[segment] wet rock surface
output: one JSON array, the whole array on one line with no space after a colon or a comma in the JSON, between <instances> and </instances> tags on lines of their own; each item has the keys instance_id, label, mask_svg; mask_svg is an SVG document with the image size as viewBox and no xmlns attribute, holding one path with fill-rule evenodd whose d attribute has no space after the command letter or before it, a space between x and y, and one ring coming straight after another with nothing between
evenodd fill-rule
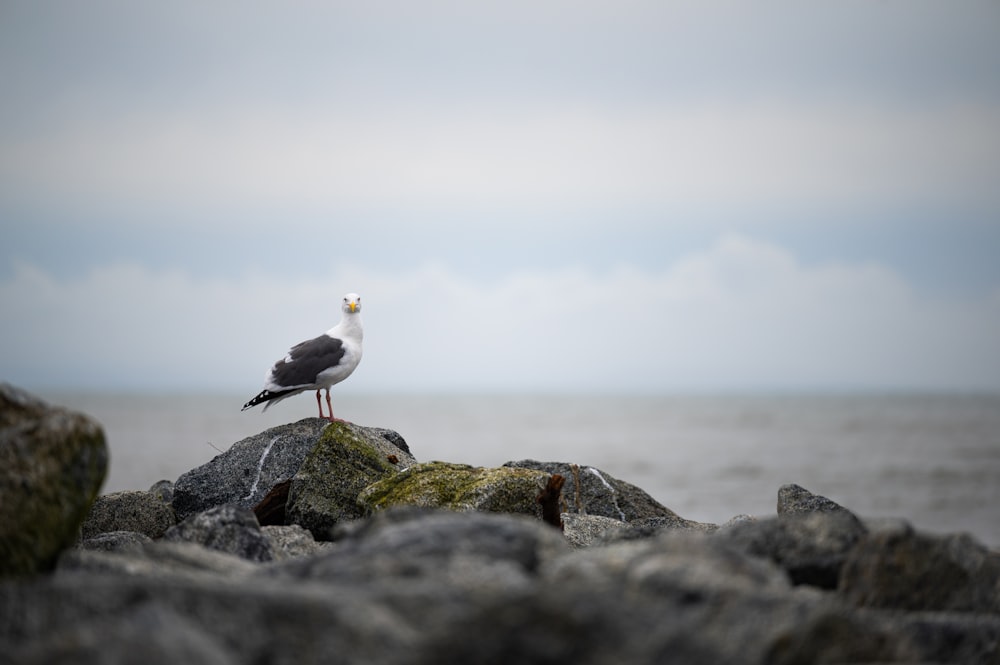
<instances>
[{"instance_id":1,"label":"wet rock surface","mask_svg":"<svg viewBox=\"0 0 1000 665\"><path fill-rule=\"evenodd\" d=\"M997 663L1000 644L1000 571L997 554L967 536L919 533L903 522L865 523L845 507L796 485L780 487L775 515L740 516L721 526L687 521L623 481L570 464L531 463L484 469L441 463L419 465L396 433L346 424L335 428L313 428L317 437L297 462L267 476L275 484L294 478L328 500L309 502L314 514L285 510L283 524L261 526L246 497L265 450L260 447L214 479L238 485L214 490L220 502L209 506L208 492L198 492L201 509L191 511L190 479L178 482L184 517L155 538L123 517L110 520L89 537L62 552L54 571L0 582L0 663L122 663L140 653L147 663L375 663L417 665L458 662L550 664L659 663ZM561 529L537 518L537 496L549 475L566 471L572 480ZM476 478L527 478L504 510L494 500L475 502L448 488L476 486ZM436 479L422 487L416 479L433 471Z\"/></svg>"}]
</instances>

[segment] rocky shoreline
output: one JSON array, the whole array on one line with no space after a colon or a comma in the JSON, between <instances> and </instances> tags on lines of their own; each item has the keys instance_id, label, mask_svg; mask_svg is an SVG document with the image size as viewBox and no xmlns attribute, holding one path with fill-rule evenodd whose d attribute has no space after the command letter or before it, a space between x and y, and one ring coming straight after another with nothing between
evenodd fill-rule
<instances>
[{"instance_id":1,"label":"rocky shoreline","mask_svg":"<svg viewBox=\"0 0 1000 665\"><path fill-rule=\"evenodd\" d=\"M832 501L793 484L778 488L775 515L737 516L722 526L685 520L639 488L595 468L564 462L513 461L496 469L418 460L398 432L310 418L246 438L201 467L146 490L97 496L108 462L101 427L85 416L50 406L15 388L0 384L0 663L345 663L427 664L456 663L1000 663L1000 555L966 535L921 534L904 521L868 522Z\"/></svg>"}]
</instances>

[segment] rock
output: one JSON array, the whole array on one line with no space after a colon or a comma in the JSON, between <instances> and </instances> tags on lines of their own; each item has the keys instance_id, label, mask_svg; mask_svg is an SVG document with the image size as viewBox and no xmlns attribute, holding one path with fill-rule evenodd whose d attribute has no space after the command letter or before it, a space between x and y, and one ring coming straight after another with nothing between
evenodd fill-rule
<instances>
[{"instance_id":1,"label":"rock","mask_svg":"<svg viewBox=\"0 0 1000 665\"><path fill-rule=\"evenodd\" d=\"M51 406L21 390L7 384L0 384L0 578L28 575L51 568L61 552L76 541L79 528L98 494L107 470L108 452L101 427L87 416Z\"/></svg>"},{"instance_id":2,"label":"rock","mask_svg":"<svg viewBox=\"0 0 1000 665\"><path fill-rule=\"evenodd\" d=\"M142 533L127 531L108 531L82 540L77 547L82 550L87 550L115 552L141 551L145 545L154 542L149 536Z\"/></svg>"},{"instance_id":3,"label":"rock","mask_svg":"<svg viewBox=\"0 0 1000 665\"><path fill-rule=\"evenodd\" d=\"M307 418L297 422L272 428L233 444L230 448L207 463L182 475L174 484L172 506L179 520L220 505L230 504L250 508L257 504L274 485L295 475L306 456L316 443L329 422L318 418Z\"/></svg>"},{"instance_id":4,"label":"rock","mask_svg":"<svg viewBox=\"0 0 1000 665\"><path fill-rule=\"evenodd\" d=\"M866 537L851 551L844 564L839 591L852 604L863 607L916 611L986 612L1000 613L1000 554L989 550L966 534L942 536L924 535L909 529L877 532Z\"/></svg>"},{"instance_id":5,"label":"rock","mask_svg":"<svg viewBox=\"0 0 1000 665\"><path fill-rule=\"evenodd\" d=\"M605 516L625 522L648 517L665 517L682 519L672 511L656 501L648 494L639 488L592 467L556 462L540 462L533 460L509 461L503 466L538 470L550 474L561 474L566 480L562 490L564 512Z\"/></svg>"},{"instance_id":6,"label":"rock","mask_svg":"<svg viewBox=\"0 0 1000 665\"><path fill-rule=\"evenodd\" d=\"M226 579L243 579L259 571L260 564L195 543L183 541L162 540L111 550L76 548L65 552L58 562L57 575L65 577L84 574L109 576L113 579L131 577L141 578L152 583L186 580L193 583Z\"/></svg>"},{"instance_id":7,"label":"rock","mask_svg":"<svg viewBox=\"0 0 1000 665\"><path fill-rule=\"evenodd\" d=\"M198 625L178 612L154 601L141 604L127 612L111 617L87 620L67 626L54 625L45 637L12 650L7 656L19 665L103 665L136 662L139 653L143 665L174 665L179 662L188 665L236 665L237 661L211 633L210 629Z\"/></svg>"},{"instance_id":8,"label":"rock","mask_svg":"<svg viewBox=\"0 0 1000 665\"><path fill-rule=\"evenodd\" d=\"M29 656L28 663L75 663L79 661L99 663L274 663L278 665L359 665L373 663L404 665L421 637L391 605L391 600L357 587L341 588L311 584L289 584L288 580L257 576L214 574L160 576L75 570L16 585L0 585L0 662L20 663L22 654ZM156 543L154 550L180 546L210 552L190 543ZM259 570L261 566L215 552L221 558ZM94 644L107 643L107 651L94 654ZM148 633L145 642L137 644L143 632Z\"/></svg>"},{"instance_id":9,"label":"rock","mask_svg":"<svg viewBox=\"0 0 1000 665\"><path fill-rule=\"evenodd\" d=\"M248 509L232 505L216 507L189 517L167 531L164 535L165 541L183 541L196 543L217 551L235 555L248 560L258 562L271 561L274 557L269 539L262 533L261 528L253 512Z\"/></svg>"},{"instance_id":10,"label":"rock","mask_svg":"<svg viewBox=\"0 0 1000 665\"><path fill-rule=\"evenodd\" d=\"M819 513L829 513L843 515L858 519L853 513L835 502L825 497L814 494L798 485L794 484L787 484L778 489L777 512L779 516L789 516Z\"/></svg>"},{"instance_id":11,"label":"rock","mask_svg":"<svg viewBox=\"0 0 1000 665\"><path fill-rule=\"evenodd\" d=\"M405 450L395 444L403 440L391 430L363 427L351 423L337 422L330 425L303 461L290 486L285 509L287 523L298 524L310 530L317 540L328 540L330 528L339 522L363 517L366 509L358 504L357 498L362 489L415 463L415 459Z\"/></svg>"},{"instance_id":12,"label":"rock","mask_svg":"<svg viewBox=\"0 0 1000 665\"><path fill-rule=\"evenodd\" d=\"M173 499L173 493L174 483L168 480L159 480L150 487L149 492L155 495L164 503L171 504Z\"/></svg>"},{"instance_id":13,"label":"rock","mask_svg":"<svg viewBox=\"0 0 1000 665\"><path fill-rule=\"evenodd\" d=\"M313 555L327 548L331 545L326 542L317 542L309 531L298 525L281 526L277 525L261 526L261 531L270 543L274 561L279 561Z\"/></svg>"},{"instance_id":14,"label":"rock","mask_svg":"<svg viewBox=\"0 0 1000 665\"><path fill-rule=\"evenodd\" d=\"M837 587L841 569L848 554L858 541L867 533L867 529L859 518L847 509L824 497L816 495L797 485L791 484L780 487L778 494L778 517L756 521L739 515L718 532L718 538L729 546L755 556L766 557L785 569L794 584L806 584L831 590Z\"/></svg>"},{"instance_id":15,"label":"rock","mask_svg":"<svg viewBox=\"0 0 1000 665\"><path fill-rule=\"evenodd\" d=\"M591 546L599 542L604 542L605 534L618 532L626 528L627 523L622 521L603 516L574 513L563 513L561 517L564 525L563 533L567 541L571 546L579 548Z\"/></svg>"},{"instance_id":16,"label":"rock","mask_svg":"<svg viewBox=\"0 0 1000 665\"><path fill-rule=\"evenodd\" d=\"M441 508L456 511L477 511L527 514L541 518L541 510L537 499L549 477L547 473L526 469L506 467L488 468L440 462L432 462L416 465L368 486L358 496L358 502L371 512L395 506L415 506Z\"/></svg>"},{"instance_id":17,"label":"rock","mask_svg":"<svg viewBox=\"0 0 1000 665\"><path fill-rule=\"evenodd\" d=\"M674 531L654 538L576 550L543 564L533 593L489 599L471 606L451 624L429 626L426 640L418 649L415 663L468 662L485 664L573 662L578 664L672 662L691 664L764 663L782 641L794 641L800 627L839 616L841 608L822 593L791 588L783 572L767 561L729 550L704 534ZM870 629L861 621L844 628L840 636L863 645L856 652L860 659L904 651L893 639L888 645L861 639Z\"/></svg>"},{"instance_id":18,"label":"rock","mask_svg":"<svg viewBox=\"0 0 1000 665\"><path fill-rule=\"evenodd\" d=\"M842 567L850 551L866 532L856 519L837 513L816 513L736 523L719 531L715 537L728 546L751 555L769 559L785 570L794 584L806 584L831 590L837 587Z\"/></svg>"},{"instance_id":19,"label":"rock","mask_svg":"<svg viewBox=\"0 0 1000 665\"><path fill-rule=\"evenodd\" d=\"M568 550L560 532L539 520L523 516L480 512L460 512L412 507L389 509L370 518L343 525L333 532L336 539L321 555L291 561L269 568L270 574L297 579L332 581L356 584L368 584L423 579L457 590L481 590L487 587L506 593L516 588L525 588L543 563Z\"/></svg>"},{"instance_id":20,"label":"rock","mask_svg":"<svg viewBox=\"0 0 1000 665\"><path fill-rule=\"evenodd\" d=\"M102 533L118 531L131 531L141 533L153 539L160 538L166 530L177 523L173 510L154 493L141 491L124 491L100 496L96 499L81 529L83 539L91 538Z\"/></svg>"}]
</instances>

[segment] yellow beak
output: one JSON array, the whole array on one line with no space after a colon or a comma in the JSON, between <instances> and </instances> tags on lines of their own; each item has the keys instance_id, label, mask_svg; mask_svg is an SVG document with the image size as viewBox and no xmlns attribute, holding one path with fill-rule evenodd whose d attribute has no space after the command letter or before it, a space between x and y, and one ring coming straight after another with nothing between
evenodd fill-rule
<instances>
[{"instance_id":1,"label":"yellow beak","mask_svg":"<svg viewBox=\"0 0 1000 665\"><path fill-rule=\"evenodd\" d=\"M355 302L350 302L349 305L350 310L353 314L356 311L357 305Z\"/></svg>"}]
</instances>

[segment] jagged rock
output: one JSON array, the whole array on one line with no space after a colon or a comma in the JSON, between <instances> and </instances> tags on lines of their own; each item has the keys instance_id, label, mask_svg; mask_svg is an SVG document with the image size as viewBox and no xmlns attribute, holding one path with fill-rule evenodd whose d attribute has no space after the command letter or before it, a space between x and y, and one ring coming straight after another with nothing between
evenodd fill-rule
<instances>
[{"instance_id":1,"label":"jagged rock","mask_svg":"<svg viewBox=\"0 0 1000 665\"><path fill-rule=\"evenodd\" d=\"M276 427L239 441L207 463L180 476L173 487L172 506L179 520L216 506L230 504L250 508L257 504L274 485L295 475L306 456L316 443L329 422L318 418L307 418L297 422Z\"/></svg>"},{"instance_id":2,"label":"jagged rock","mask_svg":"<svg viewBox=\"0 0 1000 665\"><path fill-rule=\"evenodd\" d=\"M443 508L456 511L479 511L527 514L541 518L541 510L537 499L549 477L547 473L526 469L505 467L487 468L441 462L432 462L416 465L368 486L358 495L358 502L372 512L395 506L414 506Z\"/></svg>"},{"instance_id":3,"label":"jagged rock","mask_svg":"<svg viewBox=\"0 0 1000 665\"><path fill-rule=\"evenodd\" d=\"M564 525L563 533L568 543L574 547L588 547L603 541L605 534L617 532L626 527L627 523L612 518L596 515L588 515L576 513L563 513L561 517Z\"/></svg>"},{"instance_id":4,"label":"jagged rock","mask_svg":"<svg viewBox=\"0 0 1000 665\"><path fill-rule=\"evenodd\" d=\"M841 569L848 554L855 545L867 532L867 528L853 513L825 497L815 495L797 485L784 485L778 491L778 517L755 521L751 519L734 519L718 532L717 538L729 546L752 555L767 558L784 568L794 584L807 584L826 589L837 588Z\"/></svg>"},{"instance_id":5,"label":"jagged rock","mask_svg":"<svg viewBox=\"0 0 1000 665\"><path fill-rule=\"evenodd\" d=\"M778 489L777 512L778 516L788 516L819 513L833 513L857 518L852 512L828 498L815 494L796 484L787 484Z\"/></svg>"},{"instance_id":6,"label":"jagged rock","mask_svg":"<svg viewBox=\"0 0 1000 665\"><path fill-rule=\"evenodd\" d=\"M108 452L101 427L87 416L51 406L21 390L7 384L0 384L0 578L27 575L51 568L61 552L76 541L79 528L98 494L107 470Z\"/></svg>"},{"instance_id":7,"label":"jagged rock","mask_svg":"<svg viewBox=\"0 0 1000 665\"><path fill-rule=\"evenodd\" d=\"M390 430L362 427L345 421L331 424L303 461L298 471L292 479L285 508L286 523L300 525L310 530L317 540L328 540L331 527L339 522L359 518L365 514L365 508L358 504L357 498L362 489L415 463L416 459L396 443L402 443L401 437Z\"/></svg>"},{"instance_id":8,"label":"jagged rock","mask_svg":"<svg viewBox=\"0 0 1000 665\"><path fill-rule=\"evenodd\" d=\"M991 551L967 535L932 536L920 534L911 529L870 533L851 551L844 564L839 591L856 606L911 611L1000 612L1000 553Z\"/></svg>"},{"instance_id":9,"label":"jagged rock","mask_svg":"<svg viewBox=\"0 0 1000 665\"><path fill-rule=\"evenodd\" d=\"M509 461L503 466L538 470L550 474L561 474L566 480L562 490L563 512L605 516L626 522L647 517L665 517L682 519L668 508L659 503L643 490L593 467L557 462L541 462L533 460Z\"/></svg>"},{"instance_id":10,"label":"jagged rock","mask_svg":"<svg viewBox=\"0 0 1000 665\"><path fill-rule=\"evenodd\" d=\"M160 538L166 530L177 523L173 510L154 493L141 491L123 491L100 496L96 499L81 528L81 537L86 540L102 533L118 531L131 531L141 533L153 539Z\"/></svg>"},{"instance_id":11,"label":"jagged rock","mask_svg":"<svg viewBox=\"0 0 1000 665\"><path fill-rule=\"evenodd\" d=\"M111 552L128 551L141 551L144 546L154 541L146 534L131 531L110 531L101 533L83 540L76 546L82 550L90 550Z\"/></svg>"},{"instance_id":12,"label":"jagged rock","mask_svg":"<svg viewBox=\"0 0 1000 665\"><path fill-rule=\"evenodd\" d=\"M165 541L183 541L197 543L214 550L232 554L251 561L269 561L274 558L270 542L264 534L252 511L233 505L225 505L216 507L189 517L167 531L164 535Z\"/></svg>"},{"instance_id":13,"label":"jagged rock","mask_svg":"<svg viewBox=\"0 0 1000 665\"><path fill-rule=\"evenodd\" d=\"M826 589L836 589L845 557L866 532L857 520L835 513L816 513L738 523L717 532L716 537L730 547L752 555L769 559L784 569L794 584L807 584Z\"/></svg>"},{"instance_id":14,"label":"jagged rock","mask_svg":"<svg viewBox=\"0 0 1000 665\"><path fill-rule=\"evenodd\" d=\"M281 526L277 525L261 526L261 531L270 543L274 561L282 561L288 559L313 555L330 546L328 542L317 542L309 531L298 525Z\"/></svg>"},{"instance_id":15,"label":"jagged rock","mask_svg":"<svg viewBox=\"0 0 1000 665\"><path fill-rule=\"evenodd\" d=\"M424 578L461 589L482 589L485 585L501 589L524 588L543 562L565 552L568 548L558 530L536 519L524 516L478 512L459 512L414 507L391 508L370 518L342 525L334 533L335 540L328 549L316 556L291 561L270 567L271 574L298 579L335 581L366 584L381 581Z\"/></svg>"}]
</instances>

